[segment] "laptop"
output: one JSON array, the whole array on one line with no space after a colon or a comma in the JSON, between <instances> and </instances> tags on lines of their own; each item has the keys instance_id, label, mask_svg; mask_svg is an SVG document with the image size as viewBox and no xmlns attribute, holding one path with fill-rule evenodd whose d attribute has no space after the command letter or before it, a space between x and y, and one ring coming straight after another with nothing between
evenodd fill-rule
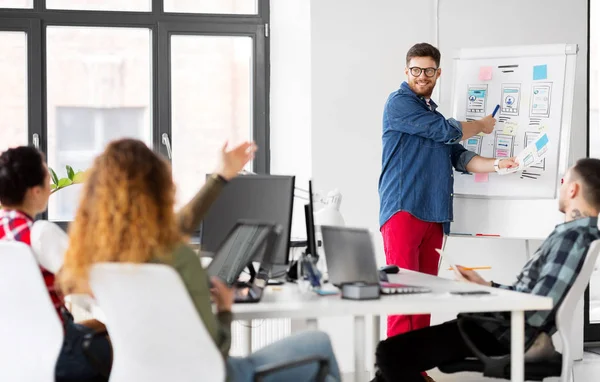
<instances>
[{"instance_id":1,"label":"laptop","mask_svg":"<svg viewBox=\"0 0 600 382\"><path fill-rule=\"evenodd\" d=\"M248 302L257 302L261 299L272 269L276 247L282 231L280 225L242 220L236 223L216 252L212 261L207 268L208 276L217 276L231 287L236 287L235 302L243 303ZM249 267L250 281L239 281L240 276L246 267ZM253 265L254 262L261 262L257 273Z\"/></svg>"},{"instance_id":2,"label":"laptop","mask_svg":"<svg viewBox=\"0 0 600 382\"><path fill-rule=\"evenodd\" d=\"M382 281L376 264L376 260L370 233L367 229L327 226L321 226L322 237L330 283L339 287L343 284L361 282L368 284L380 284L381 294L407 294L432 292L429 288L411 285L393 283Z\"/></svg>"}]
</instances>

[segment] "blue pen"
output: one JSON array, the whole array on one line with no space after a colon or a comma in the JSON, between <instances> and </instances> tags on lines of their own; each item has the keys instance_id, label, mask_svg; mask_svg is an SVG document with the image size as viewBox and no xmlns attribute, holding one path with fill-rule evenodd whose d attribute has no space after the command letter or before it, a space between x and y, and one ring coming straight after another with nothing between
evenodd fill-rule
<instances>
[{"instance_id":1,"label":"blue pen","mask_svg":"<svg viewBox=\"0 0 600 382\"><path fill-rule=\"evenodd\" d=\"M498 111L500 107L499 103L495 108L492 114L492 117L496 117L495 116Z\"/></svg>"}]
</instances>

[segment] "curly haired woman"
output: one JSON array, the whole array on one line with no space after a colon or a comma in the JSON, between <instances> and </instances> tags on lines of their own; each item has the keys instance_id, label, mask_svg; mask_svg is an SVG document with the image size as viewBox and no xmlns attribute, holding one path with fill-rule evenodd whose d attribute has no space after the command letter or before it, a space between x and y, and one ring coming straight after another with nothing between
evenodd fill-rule
<instances>
[{"instance_id":1,"label":"curly haired woman","mask_svg":"<svg viewBox=\"0 0 600 382\"><path fill-rule=\"evenodd\" d=\"M95 263L106 262L131 262L135 263L160 262L171 265L179 274L202 320L227 362L228 379L235 381L252 381L255 370L262 365L285 360L289 358L316 355L328 356L330 360L330 381L340 381L339 372L329 338L322 332L308 332L280 341L245 358L228 357L230 345L231 308L234 296L233 291L217 279L212 279L215 290L216 317L212 311L207 276L196 254L185 243L184 236L195 229L227 180L232 174L213 175L203 189L184 209L178 218L174 211L175 189L169 165L148 148L143 142L129 139L112 142L95 161L84 187L82 200L70 230L70 246L66 254L61 277L61 286L72 291L88 291L89 268ZM317 372L317 365L307 365L272 375L273 380L286 380L295 381L310 380ZM229 159L239 165L239 171L253 155L256 146L246 143L233 150L239 155L230 155ZM226 151L224 147L223 154L226 163Z\"/></svg>"}]
</instances>

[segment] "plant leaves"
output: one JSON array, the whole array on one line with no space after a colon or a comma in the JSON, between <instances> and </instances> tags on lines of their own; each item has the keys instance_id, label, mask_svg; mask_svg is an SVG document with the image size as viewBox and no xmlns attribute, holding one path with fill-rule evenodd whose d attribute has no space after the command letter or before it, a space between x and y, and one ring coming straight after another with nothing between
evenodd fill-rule
<instances>
[{"instance_id":1,"label":"plant leaves","mask_svg":"<svg viewBox=\"0 0 600 382\"><path fill-rule=\"evenodd\" d=\"M75 173L72 167L68 165L66 166L67 176L69 180L73 181Z\"/></svg>"},{"instance_id":2,"label":"plant leaves","mask_svg":"<svg viewBox=\"0 0 600 382\"><path fill-rule=\"evenodd\" d=\"M54 185L58 185L59 180L58 177L55 172L52 168L49 168L50 173L51 175L52 181Z\"/></svg>"},{"instance_id":3,"label":"plant leaves","mask_svg":"<svg viewBox=\"0 0 600 382\"><path fill-rule=\"evenodd\" d=\"M73 183L70 179L66 178L61 178L63 179L60 179L57 185L57 188L63 188L68 186L72 184Z\"/></svg>"},{"instance_id":4,"label":"plant leaves","mask_svg":"<svg viewBox=\"0 0 600 382\"><path fill-rule=\"evenodd\" d=\"M51 190L53 190L57 188L57 185L55 184L51 184L50 186Z\"/></svg>"},{"instance_id":5,"label":"plant leaves","mask_svg":"<svg viewBox=\"0 0 600 382\"><path fill-rule=\"evenodd\" d=\"M85 171L77 171L79 172L75 173L73 179L72 178L73 184L79 184L84 182L86 178L87 174Z\"/></svg>"}]
</instances>

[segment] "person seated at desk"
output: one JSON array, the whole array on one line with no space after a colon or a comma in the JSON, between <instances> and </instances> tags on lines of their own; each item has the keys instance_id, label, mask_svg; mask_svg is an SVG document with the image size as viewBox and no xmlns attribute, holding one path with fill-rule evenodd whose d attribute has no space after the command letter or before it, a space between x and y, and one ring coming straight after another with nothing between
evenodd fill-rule
<instances>
[{"instance_id":1,"label":"person seated at desk","mask_svg":"<svg viewBox=\"0 0 600 382\"><path fill-rule=\"evenodd\" d=\"M0 203L2 207L0 211L0 241L17 241L33 247L35 243L32 234L35 216L46 210L51 191L50 184L50 176L43 154L33 147L15 147L7 150L0 155ZM81 344L87 333L100 332L106 329L102 323L94 319L75 323L72 316L65 307L63 297L55 287L55 274L59 268L52 267L39 261L40 253L37 257L40 264L40 270L50 297L64 328L64 341L57 362L55 372L56 377L72 380L79 380L97 377L100 373L84 354ZM94 355L103 362L110 363L111 353L110 343L106 337L99 336L94 344ZM15 328L15 330L27 330L24 328ZM20 309L17 307L7 307L11 309Z\"/></svg>"},{"instance_id":2,"label":"person seated at desk","mask_svg":"<svg viewBox=\"0 0 600 382\"><path fill-rule=\"evenodd\" d=\"M217 278L212 280L214 288L209 291L209 281L196 253L184 243L183 233L174 210L175 196L175 187L169 165L139 140L125 139L110 143L102 154L96 158L85 183L79 208L70 229L70 245L67 251L59 283L65 291L88 292L89 268L95 263L109 262L160 263L171 265L179 274L201 319L226 361L228 381L252 381L256 369L260 366L290 359L321 355L328 358L330 363L329 380L340 381L339 369L328 336L321 332L307 332L282 340L244 358L228 357L231 341L230 327L232 320L231 309L234 297L233 291ZM302 381L311 380L317 372L318 364L310 364L272 374L269 380L287 380ZM183 219L189 222L200 220L218 194L219 186L215 186L203 196L198 196L195 210ZM236 157L239 162L247 163L253 155L254 144L244 145ZM217 309L217 315L213 314L211 304L211 292ZM223 182L218 176L213 176L211 182Z\"/></svg>"},{"instance_id":3,"label":"person seated at desk","mask_svg":"<svg viewBox=\"0 0 600 382\"><path fill-rule=\"evenodd\" d=\"M526 264L513 285L506 286L486 281L475 272L459 267L459 271L468 281L482 285L551 297L555 306L559 306L568 291L573 284L582 266L590 244L594 241L600 239L600 232L598 228L598 215L600 211L600 159L581 159L569 170L561 181L559 201L559 210L565 214L565 223L558 225L533 256ZM422 372L446 363L457 362L473 355L465 343L458 329L457 321L453 320L439 325L410 332L386 339L378 345L376 353L377 374L373 381L400 381L405 382L432 381L422 376ZM489 356L510 354L510 327L505 328L490 322L472 323L466 329L470 338L481 351ZM526 344L531 342L540 330L551 335L556 331L555 317L553 311L535 311L526 313ZM474 316L490 316L510 322L509 316L501 313L471 315Z\"/></svg>"}]
</instances>

